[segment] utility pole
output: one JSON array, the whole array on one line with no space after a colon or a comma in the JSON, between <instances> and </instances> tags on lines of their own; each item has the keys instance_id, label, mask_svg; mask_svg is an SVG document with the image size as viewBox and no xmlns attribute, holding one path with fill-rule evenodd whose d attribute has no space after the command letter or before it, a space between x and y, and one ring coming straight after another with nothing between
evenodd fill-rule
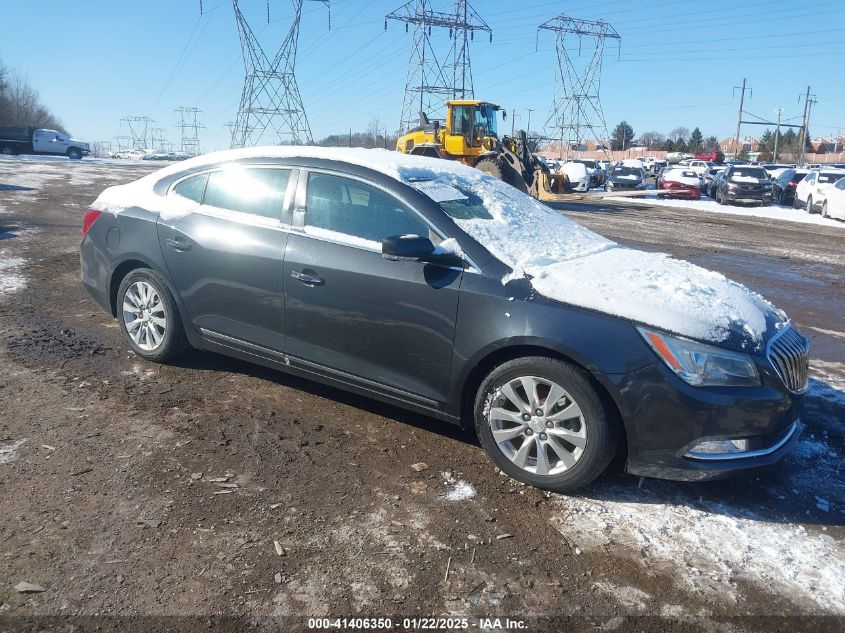
<instances>
[{"instance_id":1,"label":"utility pole","mask_svg":"<svg viewBox=\"0 0 845 633\"><path fill-rule=\"evenodd\" d=\"M511 113L512 122L511 137L513 137L515 133L515 122L518 117L519 119L519 117L516 113L516 109L512 109L512 115Z\"/></svg>"},{"instance_id":2,"label":"utility pole","mask_svg":"<svg viewBox=\"0 0 845 633\"><path fill-rule=\"evenodd\" d=\"M536 110L528 108L530 109L527 109L528 113L528 118L526 132L528 134L530 134L530 129L531 113Z\"/></svg>"},{"instance_id":3,"label":"utility pole","mask_svg":"<svg viewBox=\"0 0 845 633\"><path fill-rule=\"evenodd\" d=\"M740 103L738 113L738 119L736 133L734 141L734 159L736 159L738 155L738 150L744 103L744 97L746 90L746 79L744 78L742 82ZM736 89L740 87L734 87L734 94Z\"/></svg>"},{"instance_id":4,"label":"utility pole","mask_svg":"<svg viewBox=\"0 0 845 633\"><path fill-rule=\"evenodd\" d=\"M781 118L783 112L783 108L778 107L775 111L777 115L777 123L774 143L773 158L773 162L777 162L778 149L779 139L779 134Z\"/></svg>"},{"instance_id":5,"label":"utility pole","mask_svg":"<svg viewBox=\"0 0 845 633\"><path fill-rule=\"evenodd\" d=\"M803 166L806 143L806 139L808 131L811 108L816 102L815 95L810 95L810 86L808 86L804 99L805 108L802 121L800 143L799 158L798 162L799 166Z\"/></svg>"}]
</instances>

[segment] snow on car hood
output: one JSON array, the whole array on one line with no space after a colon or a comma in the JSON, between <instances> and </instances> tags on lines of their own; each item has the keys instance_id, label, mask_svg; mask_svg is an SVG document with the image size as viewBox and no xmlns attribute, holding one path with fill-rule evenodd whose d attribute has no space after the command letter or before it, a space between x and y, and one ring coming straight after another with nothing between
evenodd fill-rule
<instances>
[{"instance_id":1,"label":"snow on car hood","mask_svg":"<svg viewBox=\"0 0 845 633\"><path fill-rule=\"evenodd\" d=\"M450 161L413 156L385 150L280 146L223 151L198 157L165 168L132 183L107 189L93 205L100 210L118 213L131 206L144 206L147 200L160 210L164 199L153 192L153 184L165 177L210 164L255 158L318 158L355 164L387 174L407 183L434 179L470 191L481 198L492 219L455 219L463 230L514 271L501 281L528 275L535 290L549 299L614 315L699 340L721 343L738 334L744 349L761 350L768 317L786 318L765 299L720 274L664 254L644 252L624 247L593 232L504 183L476 169ZM175 196L166 196L179 200L167 213L177 215L189 212L195 204Z\"/></svg>"}]
</instances>

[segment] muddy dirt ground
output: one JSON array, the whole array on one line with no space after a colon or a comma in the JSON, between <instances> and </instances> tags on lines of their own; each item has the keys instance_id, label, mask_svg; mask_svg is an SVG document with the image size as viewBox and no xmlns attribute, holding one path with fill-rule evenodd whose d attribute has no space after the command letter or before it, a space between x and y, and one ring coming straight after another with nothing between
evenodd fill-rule
<instances>
[{"instance_id":1,"label":"muddy dirt ground","mask_svg":"<svg viewBox=\"0 0 845 633\"><path fill-rule=\"evenodd\" d=\"M836 630L845 616L843 445L845 406L845 229L619 204L567 204L565 215L627 245L672 253L743 282L785 309L811 339L814 360L803 444L778 467L735 480L696 484L664 482L611 473L576 497L561 497L523 486L498 473L471 435L443 423L290 376L215 355L193 352L174 365L149 364L129 352L114 321L89 299L79 282L78 244L82 214L103 187L137 178L153 168L145 163L0 160L0 616L7 624L35 616L292 616L287 627L302 626L304 616L495 616L527 619L527 629L651 630L675 626L706 630L765 630L788 622L759 616L813 616L791 630ZM577 616L565 628L538 616ZM44 590L25 594L14 589L22 581Z\"/></svg>"}]
</instances>

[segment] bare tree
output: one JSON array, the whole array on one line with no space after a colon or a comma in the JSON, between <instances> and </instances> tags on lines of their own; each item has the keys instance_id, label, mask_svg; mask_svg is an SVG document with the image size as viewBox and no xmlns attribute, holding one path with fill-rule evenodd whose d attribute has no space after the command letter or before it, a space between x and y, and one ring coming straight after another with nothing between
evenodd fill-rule
<instances>
[{"instance_id":1,"label":"bare tree","mask_svg":"<svg viewBox=\"0 0 845 633\"><path fill-rule=\"evenodd\" d=\"M681 140L687 141L690 135L689 129L683 126L674 128L669 134L669 138L677 143L680 139Z\"/></svg>"},{"instance_id":2,"label":"bare tree","mask_svg":"<svg viewBox=\"0 0 845 633\"><path fill-rule=\"evenodd\" d=\"M65 132L61 121L42 103L38 94L23 75L11 71L0 62L0 125L21 126L32 125L38 127L54 129Z\"/></svg>"},{"instance_id":3,"label":"bare tree","mask_svg":"<svg viewBox=\"0 0 845 633\"><path fill-rule=\"evenodd\" d=\"M648 148L655 148L661 145L665 139L664 135L656 131L650 131L642 134L639 138L640 144Z\"/></svg>"}]
</instances>

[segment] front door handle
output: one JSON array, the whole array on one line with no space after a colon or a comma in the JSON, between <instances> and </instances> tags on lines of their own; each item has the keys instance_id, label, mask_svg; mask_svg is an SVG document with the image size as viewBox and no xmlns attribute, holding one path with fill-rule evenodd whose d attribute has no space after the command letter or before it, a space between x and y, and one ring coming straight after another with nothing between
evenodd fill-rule
<instances>
[{"instance_id":1,"label":"front door handle","mask_svg":"<svg viewBox=\"0 0 845 633\"><path fill-rule=\"evenodd\" d=\"M190 250L191 246L190 244L184 241L170 238L165 241L169 246L175 250L182 252Z\"/></svg>"},{"instance_id":2,"label":"front door handle","mask_svg":"<svg viewBox=\"0 0 845 633\"><path fill-rule=\"evenodd\" d=\"M314 274L308 274L304 272L296 271L291 271L291 277L307 285L312 286L318 286L324 284L324 279L318 275Z\"/></svg>"}]
</instances>

